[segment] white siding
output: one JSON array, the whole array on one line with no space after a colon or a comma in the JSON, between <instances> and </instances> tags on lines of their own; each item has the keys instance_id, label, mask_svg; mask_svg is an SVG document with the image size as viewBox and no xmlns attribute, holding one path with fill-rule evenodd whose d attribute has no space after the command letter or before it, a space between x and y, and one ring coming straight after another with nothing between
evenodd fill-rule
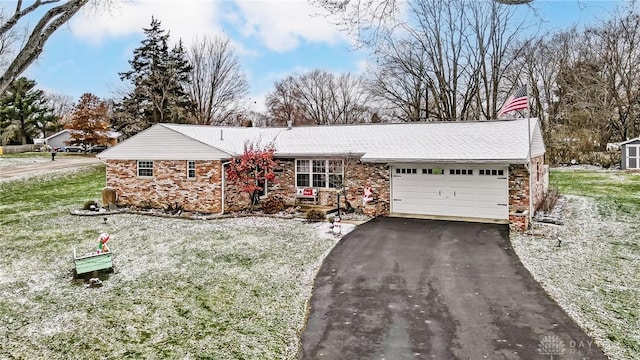
<instances>
[{"instance_id":1,"label":"white siding","mask_svg":"<svg viewBox=\"0 0 640 360\"><path fill-rule=\"evenodd\" d=\"M67 146L69 146L64 142L70 139L71 135L71 134L68 130L64 130L60 132L47 138L46 141L47 144L53 147L57 147L61 148Z\"/></svg>"},{"instance_id":2,"label":"white siding","mask_svg":"<svg viewBox=\"0 0 640 360\"><path fill-rule=\"evenodd\" d=\"M99 159L110 160L220 160L229 158L230 155L212 146L203 143L160 124L152 127L99 154Z\"/></svg>"},{"instance_id":3,"label":"white siding","mask_svg":"<svg viewBox=\"0 0 640 360\"><path fill-rule=\"evenodd\" d=\"M532 137L531 142L531 156L534 157L541 155L545 153L545 147L539 123L537 119L531 119L531 125L533 129Z\"/></svg>"}]
</instances>

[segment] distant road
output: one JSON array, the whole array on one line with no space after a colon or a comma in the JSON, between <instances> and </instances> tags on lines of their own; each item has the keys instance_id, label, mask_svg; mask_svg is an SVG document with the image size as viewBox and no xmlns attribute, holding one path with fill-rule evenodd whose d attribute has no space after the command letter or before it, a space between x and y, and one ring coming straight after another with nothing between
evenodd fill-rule
<instances>
[{"instance_id":1,"label":"distant road","mask_svg":"<svg viewBox=\"0 0 640 360\"><path fill-rule=\"evenodd\" d=\"M99 163L101 162L97 158L93 157L60 156L54 161L39 162L35 164L31 163L23 165L10 166L6 167L0 167L0 181L18 177L43 174L49 172L64 169L76 168Z\"/></svg>"}]
</instances>

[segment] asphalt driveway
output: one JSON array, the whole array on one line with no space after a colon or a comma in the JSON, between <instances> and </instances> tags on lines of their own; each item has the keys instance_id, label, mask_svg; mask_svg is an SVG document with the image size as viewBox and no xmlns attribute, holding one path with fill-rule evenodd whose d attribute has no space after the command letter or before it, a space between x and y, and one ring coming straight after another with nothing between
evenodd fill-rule
<instances>
[{"instance_id":1,"label":"asphalt driveway","mask_svg":"<svg viewBox=\"0 0 640 360\"><path fill-rule=\"evenodd\" d=\"M534 280L520 262L509 244L507 225L487 224L395 218L379 218L360 226L340 242L325 260L316 278L307 325L301 336L300 359L571 359L606 359L603 353L593 342L544 291Z\"/></svg>"}]
</instances>

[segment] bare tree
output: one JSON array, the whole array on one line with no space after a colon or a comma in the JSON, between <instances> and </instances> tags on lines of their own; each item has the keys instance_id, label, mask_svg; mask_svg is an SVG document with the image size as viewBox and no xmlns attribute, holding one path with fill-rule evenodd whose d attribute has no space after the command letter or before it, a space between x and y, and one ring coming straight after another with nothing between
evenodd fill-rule
<instances>
[{"instance_id":1,"label":"bare tree","mask_svg":"<svg viewBox=\"0 0 640 360\"><path fill-rule=\"evenodd\" d=\"M200 40L196 40L189 50L187 57L192 67L188 89L189 95L195 107L194 122L198 124L216 125L229 122L235 116L241 112L242 108L240 100L248 94L248 84L245 73L241 69L239 60L232 45L228 39L220 37L206 37Z\"/></svg>"},{"instance_id":2,"label":"bare tree","mask_svg":"<svg viewBox=\"0 0 640 360\"><path fill-rule=\"evenodd\" d=\"M298 125L302 125L306 123L306 119L302 113L302 109L298 106L298 92L296 88L296 77L289 75L284 79L275 83L273 90L266 95L265 100L270 117L274 120L274 124L279 125L285 125L289 123Z\"/></svg>"},{"instance_id":3,"label":"bare tree","mask_svg":"<svg viewBox=\"0 0 640 360\"><path fill-rule=\"evenodd\" d=\"M495 118L498 107L505 96L502 84L507 70L520 50L511 48L526 25L523 21L515 21L515 8L488 1L456 0L445 2L437 0L415 0L407 4L407 21L386 33L375 49L379 66L371 77L372 94L400 110L397 118L407 121L430 120L451 121Z\"/></svg>"},{"instance_id":4,"label":"bare tree","mask_svg":"<svg viewBox=\"0 0 640 360\"><path fill-rule=\"evenodd\" d=\"M2 45L2 50L7 51L15 41L16 32L21 23L25 23L30 15L44 11L44 13L30 30L30 34L9 61L5 58L8 64L0 77L0 94L4 92L10 84L34 62L42 52L46 42L55 31L73 17L90 0L35 0L28 4L24 4L22 0L17 0L15 10L12 14L2 18L2 23L0 27L0 37Z\"/></svg>"},{"instance_id":5,"label":"bare tree","mask_svg":"<svg viewBox=\"0 0 640 360\"><path fill-rule=\"evenodd\" d=\"M347 33L353 38L362 46L374 46L379 43L380 39L386 37L389 31L404 22L403 16L407 11L406 6L413 1L393 0L308 0L312 4L325 10L329 16L328 17L334 21L339 28ZM497 4L512 5L525 5L534 1L532 0L494 0ZM441 1L446 5L447 1Z\"/></svg>"},{"instance_id":6,"label":"bare tree","mask_svg":"<svg viewBox=\"0 0 640 360\"><path fill-rule=\"evenodd\" d=\"M45 97L47 106L52 109L53 114L64 121L70 114L73 110L74 106L74 102L72 97L65 94L49 92L45 92Z\"/></svg>"},{"instance_id":7,"label":"bare tree","mask_svg":"<svg viewBox=\"0 0 640 360\"><path fill-rule=\"evenodd\" d=\"M592 48L596 53L596 57L600 60L603 83L607 91L607 97L600 100L606 100L610 103L601 104L609 109L607 129L615 140L625 140L640 134L640 15L635 11L620 15L587 33L593 35L594 39Z\"/></svg>"},{"instance_id":8,"label":"bare tree","mask_svg":"<svg viewBox=\"0 0 640 360\"><path fill-rule=\"evenodd\" d=\"M430 107L430 97L433 103L433 99L429 94L433 86L432 80L428 71L428 63L424 53L414 46L412 41L405 39L394 39L387 36L377 50L378 58L378 65L367 70L368 88L371 94L385 110L394 114L394 118L404 121L416 121L425 120L431 118Z\"/></svg>"},{"instance_id":9,"label":"bare tree","mask_svg":"<svg viewBox=\"0 0 640 360\"><path fill-rule=\"evenodd\" d=\"M324 70L314 70L300 75L292 75L275 84L275 89L266 96L268 113L280 123L292 121L297 125L306 124L320 125L370 122L372 116L369 104L370 100L361 80L347 73L337 76Z\"/></svg>"}]
</instances>

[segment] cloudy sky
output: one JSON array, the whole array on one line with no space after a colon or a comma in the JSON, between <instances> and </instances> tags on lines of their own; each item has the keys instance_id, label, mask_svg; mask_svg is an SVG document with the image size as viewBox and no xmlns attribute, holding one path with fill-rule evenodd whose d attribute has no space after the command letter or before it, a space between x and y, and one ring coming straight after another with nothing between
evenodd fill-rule
<instances>
[{"instance_id":1,"label":"cloudy sky","mask_svg":"<svg viewBox=\"0 0 640 360\"><path fill-rule=\"evenodd\" d=\"M263 95L273 87L273 83L291 73L319 68L331 71L359 73L367 64L367 52L353 50L351 41L326 18L318 15L321 11L304 0L111 0L114 4L108 9L87 8L53 36L47 44L44 53L25 75L36 80L41 89L71 95L76 101L82 93L90 92L104 98L117 97L117 89L122 87L117 73L129 70L128 60L132 59L132 52L143 38L142 28L149 26L152 15L160 20L164 29L169 30L173 40L182 39L187 45L198 36L220 34L229 37L234 44L250 84L250 103L256 102L255 110L264 110ZM563 28L573 23L584 24L606 15L618 1L561 0L535 0L535 12L545 20L548 28ZM10 9L12 1L3 1L2 5ZM534 12L530 7L522 7L523 12Z\"/></svg>"}]
</instances>

